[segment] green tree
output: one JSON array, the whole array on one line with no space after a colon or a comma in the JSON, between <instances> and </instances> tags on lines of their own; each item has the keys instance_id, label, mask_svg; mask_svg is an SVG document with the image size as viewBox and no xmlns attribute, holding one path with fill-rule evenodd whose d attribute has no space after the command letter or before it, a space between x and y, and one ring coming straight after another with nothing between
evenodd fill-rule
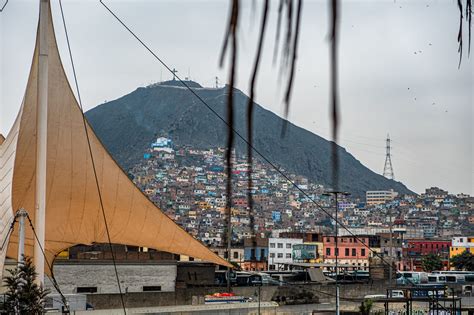
<instances>
[{"instance_id":1,"label":"green tree","mask_svg":"<svg viewBox=\"0 0 474 315\"><path fill-rule=\"evenodd\" d=\"M373 306L373 302L371 299L367 299L363 301L359 307L359 310L362 315L369 315L371 310Z\"/></svg>"},{"instance_id":2,"label":"green tree","mask_svg":"<svg viewBox=\"0 0 474 315\"><path fill-rule=\"evenodd\" d=\"M451 266L458 270L474 271L474 256L470 251L466 250L465 251L459 254L452 257L450 262Z\"/></svg>"},{"instance_id":3,"label":"green tree","mask_svg":"<svg viewBox=\"0 0 474 315\"><path fill-rule=\"evenodd\" d=\"M440 256L432 253L430 253L422 258L422 262L421 262L423 270L426 272L431 272L435 270L439 270L443 268L443 264Z\"/></svg>"},{"instance_id":4,"label":"green tree","mask_svg":"<svg viewBox=\"0 0 474 315\"><path fill-rule=\"evenodd\" d=\"M31 258L24 256L24 261L18 265L15 269L9 271L9 276L6 277L5 282L7 289L5 305L5 308L8 314L43 314L44 312L45 297L49 292L36 284L35 281L37 274Z\"/></svg>"}]
</instances>

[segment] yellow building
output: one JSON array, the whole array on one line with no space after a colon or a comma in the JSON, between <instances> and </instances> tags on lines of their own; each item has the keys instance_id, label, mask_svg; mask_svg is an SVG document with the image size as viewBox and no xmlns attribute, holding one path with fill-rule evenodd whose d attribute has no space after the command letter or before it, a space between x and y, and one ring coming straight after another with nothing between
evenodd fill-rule
<instances>
[{"instance_id":1,"label":"yellow building","mask_svg":"<svg viewBox=\"0 0 474 315\"><path fill-rule=\"evenodd\" d=\"M463 236L459 237L453 237L452 242L452 244L450 248L450 258L463 252L467 250L474 254L474 236Z\"/></svg>"},{"instance_id":2,"label":"yellow building","mask_svg":"<svg viewBox=\"0 0 474 315\"><path fill-rule=\"evenodd\" d=\"M317 259L309 261L309 262L314 263L323 263L324 251L324 249L323 242L306 242L303 244L309 244L316 245L317 247Z\"/></svg>"},{"instance_id":3,"label":"yellow building","mask_svg":"<svg viewBox=\"0 0 474 315\"><path fill-rule=\"evenodd\" d=\"M388 201L392 200L399 194L396 192L392 189L393 190L383 191L367 191L366 194L366 204L369 205L374 205L383 204Z\"/></svg>"}]
</instances>

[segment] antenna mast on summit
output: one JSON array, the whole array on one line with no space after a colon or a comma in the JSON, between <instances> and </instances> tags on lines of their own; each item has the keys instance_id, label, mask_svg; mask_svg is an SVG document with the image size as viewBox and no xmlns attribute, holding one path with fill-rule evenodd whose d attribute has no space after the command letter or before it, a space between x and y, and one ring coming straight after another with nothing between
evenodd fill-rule
<instances>
[{"instance_id":1,"label":"antenna mast on summit","mask_svg":"<svg viewBox=\"0 0 474 315\"><path fill-rule=\"evenodd\" d=\"M394 180L395 179L394 172L391 159L391 141L389 135L387 135L386 144L386 156L383 173L383 176L390 179Z\"/></svg>"},{"instance_id":2,"label":"antenna mast on summit","mask_svg":"<svg viewBox=\"0 0 474 315\"><path fill-rule=\"evenodd\" d=\"M219 88L219 83L217 75L215 78L215 87L216 89Z\"/></svg>"},{"instance_id":3,"label":"antenna mast on summit","mask_svg":"<svg viewBox=\"0 0 474 315\"><path fill-rule=\"evenodd\" d=\"M173 75L173 81L177 80L176 79L176 74L178 71L178 69L177 71L174 67L172 71Z\"/></svg>"}]
</instances>

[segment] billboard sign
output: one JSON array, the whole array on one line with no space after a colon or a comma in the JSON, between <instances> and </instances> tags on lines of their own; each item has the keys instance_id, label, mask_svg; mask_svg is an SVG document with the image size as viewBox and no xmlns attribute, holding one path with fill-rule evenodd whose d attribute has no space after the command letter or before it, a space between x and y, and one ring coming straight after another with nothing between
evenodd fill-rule
<instances>
[{"instance_id":1,"label":"billboard sign","mask_svg":"<svg viewBox=\"0 0 474 315\"><path fill-rule=\"evenodd\" d=\"M292 252L292 256L294 261L305 260L312 260L317 259L317 245L313 244L294 244L293 247Z\"/></svg>"}]
</instances>

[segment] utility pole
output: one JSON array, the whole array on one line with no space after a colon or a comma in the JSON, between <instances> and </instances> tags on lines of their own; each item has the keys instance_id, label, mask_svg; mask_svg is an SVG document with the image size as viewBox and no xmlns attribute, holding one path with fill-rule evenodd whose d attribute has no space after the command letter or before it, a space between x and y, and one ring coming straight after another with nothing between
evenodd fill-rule
<instances>
[{"instance_id":1,"label":"utility pole","mask_svg":"<svg viewBox=\"0 0 474 315\"><path fill-rule=\"evenodd\" d=\"M335 259L336 279L336 315L340 315L340 292L338 278L339 269L338 268L338 258L339 254L338 243L338 192L334 192L335 198L335 235L336 233L335 242Z\"/></svg>"},{"instance_id":2,"label":"utility pole","mask_svg":"<svg viewBox=\"0 0 474 315\"><path fill-rule=\"evenodd\" d=\"M350 193L342 191L329 191L323 194L323 195L327 196L331 196L333 195L335 199L335 269L336 299L336 315L340 315L340 294L338 276L338 258L339 254L338 243L338 195L348 196L351 194Z\"/></svg>"},{"instance_id":3,"label":"utility pole","mask_svg":"<svg viewBox=\"0 0 474 315\"><path fill-rule=\"evenodd\" d=\"M393 241L392 222L392 215L391 206L388 207L389 221L389 237L390 241L389 248L389 264L390 262L389 269L389 286L392 287L393 272L392 269L393 262L392 258L393 252ZM392 294L391 292L393 292L390 289L390 298Z\"/></svg>"},{"instance_id":4,"label":"utility pole","mask_svg":"<svg viewBox=\"0 0 474 315\"><path fill-rule=\"evenodd\" d=\"M36 279L37 284L44 285L44 256L41 249L45 247L45 228L46 206L46 179L47 157L47 123L48 101L48 73L49 33L49 24L50 0L41 0L40 5L39 36L39 60L37 100L38 101L36 121L36 175L35 208L35 228L38 239L34 246L34 264L38 275Z\"/></svg>"},{"instance_id":5,"label":"utility pole","mask_svg":"<svg viewBox=\"0 0 474 315\"><path fill-rule=\"evenodd\" d=\"M225 236L227 240L227 247L226 251L227 255L227 260L230 265L231 261L231 252L232 232L232 221L231 223L232 215L232 202L228 203L227 224L227 235ZM227 292L230 292L231 288L231 268L227 266ZM227 199L231 196L226 196Z\"/></svg>"}]
</instances>

